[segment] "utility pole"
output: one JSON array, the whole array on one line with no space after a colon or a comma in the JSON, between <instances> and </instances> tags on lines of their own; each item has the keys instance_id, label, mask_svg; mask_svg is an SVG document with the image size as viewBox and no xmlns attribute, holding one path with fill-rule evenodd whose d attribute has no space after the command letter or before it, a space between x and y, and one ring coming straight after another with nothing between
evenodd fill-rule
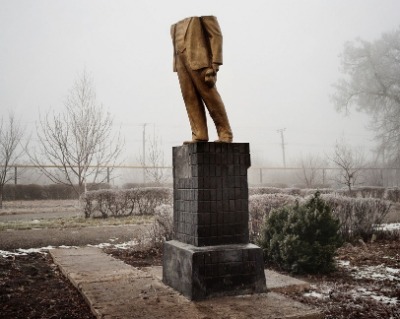
<instances>
[{"instance_id":1,"label":"utility pole","mask_svg":"<svg viewBox=\"0 0 400 319\"><path fill-rule=\"evenodd\" d=\"M143 161L142 166L143 164L143 184L145 187L146 179L146 167L145 169L146 163L146 125L150 123L144 123L143 126L142 147L144 148L142 149L143 155Z\"/></svg>"},{"instance_id":2,"label":"utility pole","mask_svg":"<svg viewBox=\"0 0 400 319\"><path fill-rule=\"evenodd\" d=\"M278 129L277 132L280 133L281 137L281 145L282 149L283 163L284 167L286 168L285 150L284 136L283 132L287 129L285 128L281 129Z\"/></svg>"}]
</instances>

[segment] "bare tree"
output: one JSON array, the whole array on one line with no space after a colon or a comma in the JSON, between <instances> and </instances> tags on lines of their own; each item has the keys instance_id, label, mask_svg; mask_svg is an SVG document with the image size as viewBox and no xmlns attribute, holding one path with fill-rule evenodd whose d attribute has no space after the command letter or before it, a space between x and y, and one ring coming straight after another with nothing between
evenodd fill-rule
<instances>
[{"instance_id":1,"label":"bare tree","mask_svg":"<svg viewBox=\"0 0 400 319\"><path fill-rule=\"evenodd\" d=\"M315 187L318 183L323 184L323 168L326 164L324 160L319 156L310 154L300 159L301 174L297 177L304 182L307 188Z\"/></svg>"},{"instance_id":2,"label":"bare tree","mask_svg":"<svg viewBox=\"0 0 400 319\"><path fill-rule=\"evenodd\" d=\"M358 110L371 116L371 127L376 133L376 138L379 143L378 150L392 164L400 164L400 27L397 30L383 34L380 38L372 42L365 41L360 39L346 43L342 57L342 72L345 76L334 85L335 91L332 98L337 110L348 112L354 106Z\"/></svg>"},{"instance_id":3,"label":"bare tree","mask_svg":"<svg viewBox=\"0 0 400 319\"><path fill-rule=\"evenodd\" d=\"M365 160L363 154L359 151L352 149L344 141L336 143L332 160L335 165L339 168L339 173L335 181L340 184L345 185L348 189L350 193L353 186L361 184L361 172L365 165Z\"/></svg>"},{"instance_id":4,"label":"bare tree","mask_svg":"<svg viewBox=\"0 0 400 319\"><path fill-rule=\"evenodd\" d=\"M86 192L87 183L99 183L104 181L106 177L105 170L114 168L122 149L123 143L118 132L114 134L112 129L113 121L112 116L103 110L102 106L97 103L96 96L92 81L85 70L82 75L74 84L65 103L65 111L58 114L48 114L41 119L37 129L39 142L39 153L30 154L31 158L46 176L55 183L61 183L71 186L77 195ZM51 167L43 165L43 157Z\"/></svg>"},{"instance_id":5,"label":"bare tree","mask_svg":"<svg viewBox=\"0 0 400 319\"><path fill-rule=\"evenodd\" d=\"M3 206L3 197L4 187L7 182L13 178L11 171L12 167L15 163L22 153L22 151L17 151L23 136L23 131L18 121L16 121L13 113L9 113L7 121L1 118L0 125L0 210Z\"/></svg>"},{"instance_id":6,"label":"bare tree","mask_svg":"<svg viewBox=\"0 0 400 319\"><path fill-rule=\"evenodd\" d=\"M146 151L146 158L145 160L142 153L139 158L141 165L145 167L145 173L148 180L153 183L157 185L161 185L168 179L168 175L166 174L166 170L164 162L164 153L162 149L162 143L160 137L154 136L152 140L149 141L147 150Z\"/></svg>"}]
</instances>

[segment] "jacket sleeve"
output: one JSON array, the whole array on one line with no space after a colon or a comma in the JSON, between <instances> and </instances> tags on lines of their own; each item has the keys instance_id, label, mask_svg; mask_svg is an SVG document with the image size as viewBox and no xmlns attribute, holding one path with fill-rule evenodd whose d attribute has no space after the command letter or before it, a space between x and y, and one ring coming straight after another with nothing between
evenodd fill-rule
<instances>
[{"instance_id":1,"label":"jacket sleeve","mask_svg":"<svg viewBox=\"0 0 400 319\"><path fill-rule=\"evenodd\" d=\"M223 42L223 38L222 34L217 18L214 16L202 16L201 19L202 23L205 33L206 38L208 38L211 52L212 56L212 63L215 63L221 65L223 64L223 56L222 52Z\"/></svg>"},{"instance_id":2,"label":"jacket sleeve","mask_svg":"<svg viewBox=\"0 0 400 319\"><path fill-rule=\"evenodd\" d=\"M175 41L174 36L175 38L175 24L173 24L172 26L171 24L170 32L172 40L173 50L173 72L177 72L176 65L176 60L175 53L176 55Z\"/></svg>"}]
</instances>

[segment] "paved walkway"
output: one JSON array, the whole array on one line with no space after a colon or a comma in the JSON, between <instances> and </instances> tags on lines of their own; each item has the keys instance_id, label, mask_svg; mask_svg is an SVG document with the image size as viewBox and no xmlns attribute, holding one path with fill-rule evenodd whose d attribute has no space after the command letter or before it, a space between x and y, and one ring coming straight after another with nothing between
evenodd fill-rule
<instances>
[{"instance_id":1,"label":"paved walkway","mask_svg":"<svg viewBox=\"0 0 400 319\"><path fill-rule=\"evenodd\" d=\"M283 291L287 289L304 289L309 285L305 282L272 272L266 271L268 293L233 297L223 297L197 302L190 301L169 287L165 286L161 280L161 267L134 268L106 254L99 249L87 247L75 249L55 249L50 251L55 263L59 266L64 275L76 286L86 299L97 318L104 318L173 319L211 319L288 318L292 319L299 318L323 318L319 311L289 299L275 291Z\"/></svg>"}]
</instances>

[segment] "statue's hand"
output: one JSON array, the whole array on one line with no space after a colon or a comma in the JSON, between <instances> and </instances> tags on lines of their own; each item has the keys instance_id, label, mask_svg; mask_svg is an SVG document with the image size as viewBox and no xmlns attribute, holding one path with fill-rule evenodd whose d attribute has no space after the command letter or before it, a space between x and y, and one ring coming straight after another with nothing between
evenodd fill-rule
<instances>
[{"instance_id":1,"label":"statue's hand","mask_svg":"<svg viewBox=\"0 0 400 319\"><path fill-rule=\"evenodd\" d=\"M208 87L212 88L215 84L217 80L217 74L214 68L207 68L204 74L204 80Z\"/></svg>"},{"instance_id":2,"label":"statue's hand","mask_svg":"<svg viewBox=\"0 0 400 319\"><path fill-rule=\"evenodd\" d=\"M212 67L215 72L217 73L219 70L219 64L215 63L212 63Z\"/></svg>"}]
</instances>

